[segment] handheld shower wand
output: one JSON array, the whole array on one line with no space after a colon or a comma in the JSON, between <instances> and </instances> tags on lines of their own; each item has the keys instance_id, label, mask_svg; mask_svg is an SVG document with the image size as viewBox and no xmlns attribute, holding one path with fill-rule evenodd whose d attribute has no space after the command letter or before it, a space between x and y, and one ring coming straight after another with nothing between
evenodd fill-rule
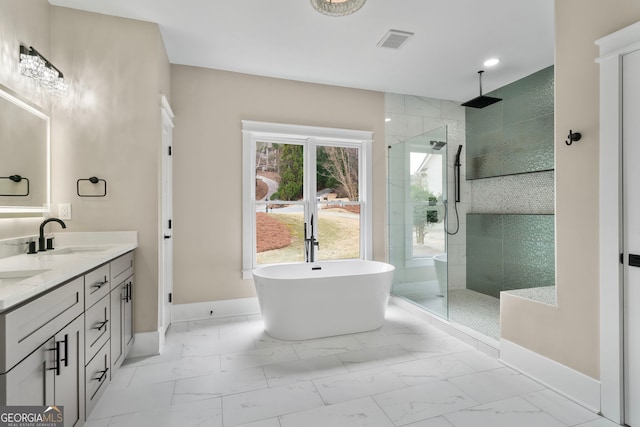
<instances>
[{"instance_id":1,"label":"handheld shower wand","mask_svg":"<svg viewBox=\"0 0 640 427\"><path fill-rule=\"evenodd\" d=\"M453 235L457 234L460 228L459 213L458 215L457 205L460 201L460 174L461 164L460 159L461 153L463 146L459 144L458 149L455 157L454 166L455 175L454 176L454 210L456 214L456 220L457 224L455 232L450 232L446 229L447 235ZM447 216L447 205L445 202L445 216ZM446 220L445 225L446 227L447 222Z\"/></svg>"},{"instance_id":2,"label":"handheld shower wand","mask_svg":"<svg viewBox=\"0 0 640 427\"><path fill-rule=\"evenodd\" d=\"M458 203L460 202L460 170L461 166L460 159L461 151L463 146L459 145L454 164L455 172L454 190L455 202Z\"/></svg>"}]
</instances>

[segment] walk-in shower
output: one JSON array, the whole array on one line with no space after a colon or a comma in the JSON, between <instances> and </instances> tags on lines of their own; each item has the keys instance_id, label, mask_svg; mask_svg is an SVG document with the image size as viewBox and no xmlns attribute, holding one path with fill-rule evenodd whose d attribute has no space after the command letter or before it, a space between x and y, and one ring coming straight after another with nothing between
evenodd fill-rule
<instances>
[{"instance_id":1,"label":"walk-in shower","mask_svg":"<svg viewBox=\"0 0 640 427\"><path fill-rule=\"evenodd\" d=\"M389 248L389 260L396 268L392 291L393 295L462 327L469 328L487 337L498 340L499 336L499 299L468 288L467 284L475 281L468 278L468 263L474 266L487 262L484 256L471 261L467 259L469 190L463 190L464 179L462 175L464 145L449 142L447 126L443 126L390 146L388 154Z\"/></svg>"},{"instance_id":2,"label":"walk-in shower","mask_svg":"<svg viewBox=\"0 0 640 427\"><path fill-rule=\"evenodd\" d=\"M446 217L447 191L447 128L444 126L390 146L388 155L389 169L388 191L389 203L389 257L396 270L392 293L444 317L448 316L447 291L447 234L445 226Z\"/></svg>"}]
</instances>

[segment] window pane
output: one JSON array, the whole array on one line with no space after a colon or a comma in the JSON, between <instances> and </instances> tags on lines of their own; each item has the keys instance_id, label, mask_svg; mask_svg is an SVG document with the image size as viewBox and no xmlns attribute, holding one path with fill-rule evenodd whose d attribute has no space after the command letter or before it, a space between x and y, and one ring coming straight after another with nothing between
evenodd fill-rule
<instances>
[{"instance_id":1,"label":"window pane","mask_svg":"<svg viewBox=\"0 0 640 427\"><path fill-rule=\"evenodd\" d=\"M318 225L317 237L319 244L319 249L316 253L316 260L326 260L351 259L360 258L360 205L350 205L340 206L336 204L328 203L321 203L318 207L318 214L319 218Z\"/></svg>"},{"instance_id":2,"label":"window pane","mask_svg":"<svg viewBox=\"0 0 640 427\"><path fill-rule=\"evenodd\" d=\"M329 194L334 194L336 198L346 201L359 201L359 178L358 174L359 168L359 152L358 148L337 147L327 146L319 146L316 153L317 169L317 195L320 200L325 200Z\"/></svg>"},{"instance_id":3,"label":"window pane","mask_svg":"<svg viewBox=\"0 0 640 427\"><path fill-rule=\"evenodd\" d=\"M256 261L258 265L277 263L298 262L304 261L304 209L302 205L274 205L258 204L256 208L255 218L256 228Z\"/></svg>"},{"instance_id":4,"label":"window pane","mask_svg":"<svg viewBox=\"0 0 640 427\"><path fill-rule=\"evenodd\" d=\"M303 146L299 145L265 142L256 142L256 200L272 200L295 201L302 199L303 195L303 160Z\"/></svg>"}]
</instances>

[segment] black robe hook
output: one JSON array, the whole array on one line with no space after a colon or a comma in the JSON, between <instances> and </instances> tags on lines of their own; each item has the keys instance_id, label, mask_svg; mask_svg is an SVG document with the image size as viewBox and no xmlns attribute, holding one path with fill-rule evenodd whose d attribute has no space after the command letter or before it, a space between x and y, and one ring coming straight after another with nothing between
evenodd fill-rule
<instances>
[{"instance_id":1,"label":"black robe hook","mask_svg":"<svg viewBox=\"0 0 640 427\"><path fill-rule=\"evenodd\" d=\"M580 132L573 133L571 129L569 132L568 138L569 138L566 142L565 140L566 145L570 146L574 142L576 142L580 140L582 136Z\"/></svg>"}]
</instances>

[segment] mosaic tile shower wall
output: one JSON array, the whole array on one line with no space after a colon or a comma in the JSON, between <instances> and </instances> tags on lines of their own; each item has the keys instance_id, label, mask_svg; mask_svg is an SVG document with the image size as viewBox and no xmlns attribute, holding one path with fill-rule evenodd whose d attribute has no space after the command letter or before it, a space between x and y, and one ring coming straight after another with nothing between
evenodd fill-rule
<instances>
[{"instance_id":1,"label":"mosaic tile shower wall","mask_svg":"<svg viewBox=\"0 0 640 427\"><path fill-rule=\"evenodd\" d=\"M554 194L554 171L539 172L499 177L471 181L473 208L473 213L497 213L520 214L553 214L555 205Z\"/></svg>"},{"instance_id":2,"label":"mosaic tile shower wall","mask_svg":"<svg viewBox=\"0 0 640 427\"><path fill-rule=\"evenodd\" d=\"M554 180L554 83L552 66L488 94L504 100L482 110L466 109L467 147L467 177L471 185L472 207L467 217L466 247L467 251L467 288L490 296L499 297L501 291L551 286L555 285Z\"/></svg>"},{"instance_id":3,"label":"mosaic tile shower wall","mask_svg":"<svg viewBox=\"0 0 640 427\"><path fill-rule=\"evenodd\" d=\"M471 214L467 214L467 252L474 255L467 256L467 288L488 295L498 297L501 291L549 286L555 285L555 272L554 215Z\"/></svg>"},{"instance_id":4,"label":"mosaic tile shower wall","mask_svg":"<svg viewBox=\"0 0 640 427\"><path fill-rule=\"evenodd\" d=\"M554 67L550 66L524 78L486 94L503 99L503 101L482 109L466 108L466 125L467 143L466 158L467 180L549 170L554 169Z\"/></svg>"}]
</instances>

